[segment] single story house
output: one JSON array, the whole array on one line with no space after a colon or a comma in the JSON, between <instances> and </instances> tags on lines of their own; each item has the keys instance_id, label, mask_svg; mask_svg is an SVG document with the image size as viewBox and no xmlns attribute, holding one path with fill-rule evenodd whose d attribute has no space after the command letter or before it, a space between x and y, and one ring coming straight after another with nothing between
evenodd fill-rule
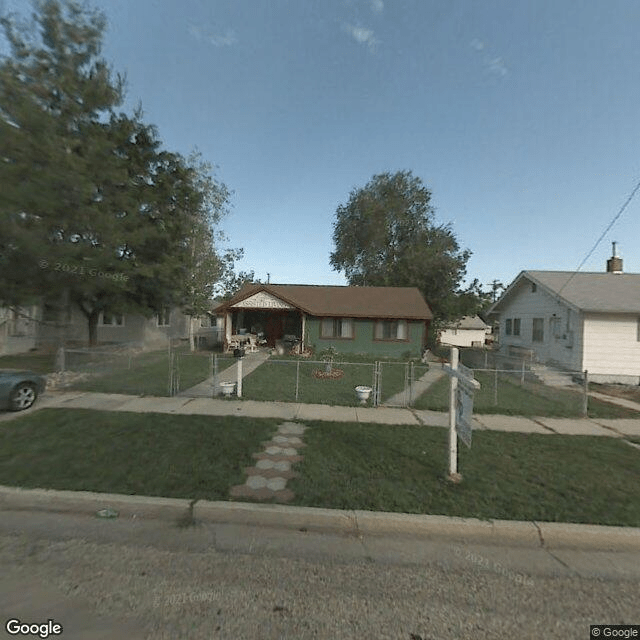
<instances>
[{"instance_id":1,"label":"single story house","mask_svg":"<svg viewBox=\"0 0 640 640\"><path fill-rule=\"evenodd\" d=\"M318 352L330 347L345 353L364 353L385 356L420 355L425 345L428 328L433 316L431 311L418 289L413 287L380 287L259 284L248 283L234 296L214 310L224 320L225 346L229 345L233 336L245 333L262 334L268 346L273 346L286 339L300 343L303 348L311 347Z\"/></svg>"},{"instance_id":2,"label":"single story house","mask_svg":"<svg viewBox=\"0 0 640 640\"><path fill-rule=\"evenodd\" d=\"M443 329L439 332L438 339L439 343L443 345L462 347L482 347L486 344L487 335L491 330L489 326L477 315L473 316L465 316L453 322L446 324Z\"/></svg>"},{"instance_id":3,"label":"single story house","mask_svg":"<svg viewBox=\"0 0 640 640\"><path fill-rule=\"evenodd\" d=\"M595 273L559 271L522 271L489 310L488 315L498 320L500 351L508 355L530 353L536 361L572 371L588 371L590 381L640 384L640 274L622 273L622 261L618 256L614 255L607 263L607 271Z\"/></svg>"},{"instance_id":4,"label":"single story house","mask_svg":"<svg viewBox=\"0 0 640 640\"><path fill-rule=\"evenodd\" d=\"M127 313L123 314L104 312L99 315L97 330L97 344L131 344L147 349L163 348L172 340L186 340L189 336L189 316L184 314L179 308L165 308L148 318L136 313ZM50 304L43 304L39 309L37 321L37 347L55 346L60 343L87 345L89 337L87 317L74 305L63 308ZM194 333L196 339L205 341L209 344L215 344L220 335L215 326L215 318L210 314L203 318L194 320Z\"/></svg>"}]
</instances>

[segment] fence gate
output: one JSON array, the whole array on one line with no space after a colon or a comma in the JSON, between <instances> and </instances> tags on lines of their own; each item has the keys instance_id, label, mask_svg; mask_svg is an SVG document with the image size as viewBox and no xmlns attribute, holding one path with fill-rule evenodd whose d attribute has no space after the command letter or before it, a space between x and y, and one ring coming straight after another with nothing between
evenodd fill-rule
<instances>
[{"instance_id":1,"label":"fence gate","mask_svg":"<svg viewBox=\"0 0 640 640\"><path fill-rule=\"evenodd\" d=\"M407 407L409 403L410 362L378 362L377 406L382 405L392 407Z\"/></svg>"},{"instance_id":2,"label":"fence gate","mask_svg":"<svg viewBox=\"0 0 640 640\"><path fill-rule=\"evenodd\" d=\"M376 407L380 405L381 381L381 364L379 361L375 361L373 369L373 379L372 383L373 391L373 406Z\"/></svg>"}]
</instances>

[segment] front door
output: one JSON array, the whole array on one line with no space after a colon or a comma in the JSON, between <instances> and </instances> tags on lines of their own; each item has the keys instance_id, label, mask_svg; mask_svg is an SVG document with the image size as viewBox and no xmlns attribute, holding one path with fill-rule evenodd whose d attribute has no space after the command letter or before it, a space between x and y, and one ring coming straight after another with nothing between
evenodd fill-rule
<instances>
[{"instance_id":1,"label":"front door","mask_svg":"<svg viewBox=\"0 0 640 640\"><path fill-rule=\"evenodd\" d=\"M283 315L274 313L269 315L266 322L265 332L268 346L275 347L276 341L281 339L284 334L284 322L283 324L284 317Z\"/></svg>"}]
</instances>

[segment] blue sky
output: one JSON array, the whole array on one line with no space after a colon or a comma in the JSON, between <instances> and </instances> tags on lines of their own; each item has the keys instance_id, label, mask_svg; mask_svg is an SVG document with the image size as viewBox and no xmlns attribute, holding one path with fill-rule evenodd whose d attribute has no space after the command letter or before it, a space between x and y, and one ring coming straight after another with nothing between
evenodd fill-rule
<instances>
[{"instance_id":1,"label":"blue sky","mask_svg":"<svg viewBox=\"0 0 640 640\"><path fill-rule=\"evenodd\" d=\"M245 258L238 266L277 283L345 284L344 278L329 267L335 209L376 173L409 169L431 189L438 222L451 222L461 246L474 252L468 264L468 279L511 281L521 269L571 270L577 267L640 179L640 5L637 1L519 0L108 0L94 4L104 11L109 23L103 53L115 70L128 75L128 109L141 102L146 120L157 125L166 147L186 154L196 147L218 170L217 175L233 192L231 213L223 225L232 246L245 248ZM640 272L640 196L634 199L582 270L601 271L611 252L611 241L616 239L627 272Z\"/></svg>"}]
</instances>

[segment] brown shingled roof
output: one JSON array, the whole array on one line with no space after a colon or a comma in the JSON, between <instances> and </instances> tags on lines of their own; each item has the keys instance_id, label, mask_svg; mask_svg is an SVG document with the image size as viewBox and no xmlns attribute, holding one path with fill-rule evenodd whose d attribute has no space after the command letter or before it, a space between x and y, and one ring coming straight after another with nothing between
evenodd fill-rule
<instances>
[{"instance_id":1,"label":"brown shingled roof","mask_svg":"<svg viewBox=\"0 0 640 640\"><path fill-rule=\"evenodd\" d=\"M249 284L243 287L233 298L217 308L215 312L220 312L259 292L264 291L286 302L312 316L384 318L425 320L432 319L432 313L418 289L414 287L380 287L301 285Z\"/></svg>"}]
</instances>

